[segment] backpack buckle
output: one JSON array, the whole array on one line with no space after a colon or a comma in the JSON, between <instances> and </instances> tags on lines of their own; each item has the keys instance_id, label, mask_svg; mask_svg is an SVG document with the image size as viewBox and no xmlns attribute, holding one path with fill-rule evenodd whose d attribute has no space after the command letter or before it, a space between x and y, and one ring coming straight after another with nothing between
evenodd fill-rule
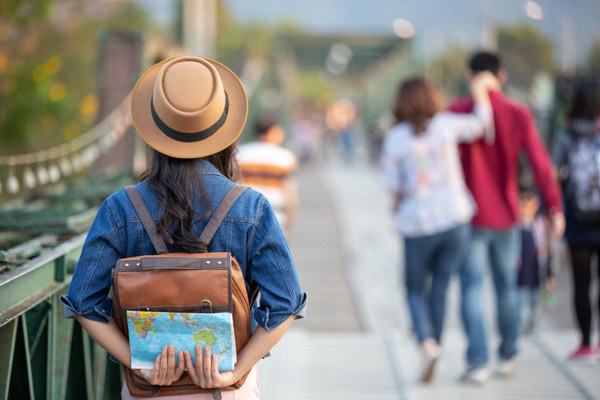
<instances>
[{"instance_id":1,"label":"backpack buckle","mask_svg":"<svg viewBox=\"0 0 600 400\"><path fill-rule=\"evenodd\" d=\"M213 306L211 301L207 299L203 299L201 302L200 307L201 312L204 313L212 313L213 311ZM207 311L205 311L205 307L206 307Z\"/></svg>"}]
</instances>

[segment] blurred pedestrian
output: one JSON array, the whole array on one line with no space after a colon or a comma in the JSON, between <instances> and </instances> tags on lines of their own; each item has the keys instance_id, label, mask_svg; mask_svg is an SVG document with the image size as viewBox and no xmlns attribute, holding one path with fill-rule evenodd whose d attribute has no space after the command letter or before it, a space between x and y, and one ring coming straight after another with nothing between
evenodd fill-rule
<instances>
[{"instance_id":1,"label":"blurred pedestrian","mask_svg":"<svg viewBox=\"0 0 600 400\"><path fill-rule=\"evenodd\" d=\"M533 177L528 173L522 173L519 183L520 233L521 241L521 247L520 258L518 266L519 310L520 329L523 334L528 335L533 334L536 328L542 291L550 295L556 290L556 283L552 269L550 260L552 240L549 230L549 225L544 215L540 211L540 200L534 189Z\"/></svg>"},{"instance_id":2,"label":"blurred pedestrian","mask_svg":"<svg viewBox=\"0 0 600 400\"><path fill-rule=\"evenodd\" d=\"M510 376L515 370L516 364L518 329L516 265L519 253L519 204L517 179L519 167L519 156L523 150L535 175L535 180L551 219L551 229L555 235L560 235L565 228L559 188L553 178L551 162L537 132L533 118L529 110L497 90L489 94L494 114L495 137L493 141L481 140L461 145L460 151L465 180L477 204L478 210L472 221L472 232L466 257L460 268L462 317L468 340L467 360L468 366L462 377L464 381L481 384L489 379L487 339L482 307L483 299L483 283L487 268L491 265L495 287L498 325L502 340L499 349L500 361L498 371L502 376ZM507 74L501 66L499 55L487 52L478 52L469 60L467 76L468 80L475 79L480 73L491 72L504 84ZM471 95L456 101L449 110L457 112L470 112L474 108Z\"/></svg>"},{"instance_id":3,"label":"blurred pedestrian","mask_svg":"<svg viewBox=\"0 0 600 400\"><path fill-rule=\"evenodd\" d=\"M387 133L395 122L395 119L392 113L388 111L383 114L373 122L368 131L369 149L368 159L371 164L376 165L381 159L381 154L383 143Z\"/></svg>"},{"instance_id":4,"label":"blurred pedestrian","mask_svg":"<svg viewBox=\"0 0 600 400\"><path fill-rule=\"evenodd\" d=\"M357 139L355 131L353 125L348 125L341 130L337 134L338 143L342 159L347 166L353 165L355 158L355 151L357 143Z\"/></svg>"},{"instance_id":5,"label":"blurred pedestrian","mask_svg":"<svg viewBox=\"0 0 600 400\"><path fill-rule=\"evenodd\" d=\"M354 124L357 112L354 102L348 99L340 99L331 104L326 113L326 121L327 127L331 130L330 135L334 145L338 148L340 156L345 165L349 166L354 163L355 152L357 143L357 139Z\"/></svg>"},{"instance_id":6,"label":"blurred pedestrian","mask_svg":"<svg viewBox=\"0 0 600 400\"><path fill-rule=\"evenodd\" d=\"M285 131L275 116L269 113L265 113L258 117L255 126L255 141L239 146L239 162L241 169L241 183L249 186L265 195L270 204L285 235L289 240L293 231L293 226L297 212L298 202L298 186L296 172L298 163L295 154L282 146L285 140Z\"/></svg>"},{"instance_id":7,"label":"blurred pedestrian","mask_svg":"<svg viewBox=\"0 0 600 400\"><path fill-rule=\"evenodd\" d=\"M400 85L395 104L394 114L398 122L390 131L383 145L382 166L387 183L392 192L397 230L404 237L405 257L405 283L413 327L421 347L423 363L421 374L422 381L427 382L433 380L435 364L439 356L445 310L446 291L450 279L468 237L469 222L475 211L475 205L465 185L459 161L457 142L478 140L486 132L491 133L492 113L487 91L499 85L493 74L482 74L472 81L471 89L476 104L473 114L463 115L441 112L443 106L441 96L437 89L421 78L410 79ZM431 281L430 287L426 287L430 277Z\"/></svg>"},{"instance_id":8,"label":"blurred pedestrian","mask_svg":"<svg viewBox=\"0 0 600 400\"><path fill-rule=\"evenodd\" d=\"M299 159L302 164L308 163L312 161L316 154L319 146L321 137L319 128L315 122L307 117L298 121L293 125L292 134L294 144L293 148Z\"/></svg>"},{"instance_id":9,"label":"blurred pedestrian","mask_svg":"<svg viewBox=\"0 0 600 400\"><path fill-rule=\"evenodd\" d=\"M552 159L558 170L563 187L566 221L566 229L565 236L570 252L572 266L574 302L577 321L581 336L581 343L568 357L573 360L593 360L600 351L600 345L595 351L592 346L590 336L592 320L592 309L590 301L590 287L592 279L592 258L596 258L596 265L600 273L600 135L598 123L600 116L600 83L596 81L585 81L577 85L567 116L568 122L566 129L556 135L552 150ZM600 308L600 293L597 304Z\"/></svg>"}]
</instances>

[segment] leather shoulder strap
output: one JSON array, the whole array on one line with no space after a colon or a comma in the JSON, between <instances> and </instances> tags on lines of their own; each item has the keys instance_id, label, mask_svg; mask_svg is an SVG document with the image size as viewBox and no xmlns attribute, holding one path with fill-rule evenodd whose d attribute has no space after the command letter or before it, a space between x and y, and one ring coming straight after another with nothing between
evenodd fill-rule
<instances>
[{"instance_id":1,"label":"leather shoulder strap","mask_svg":"<svg viewBox=\"0 0 600 400\"><path fill-rule=\"evenodd\" d=\"M151 240L154 247L158 254L165 254L169 252L163 239L157 232L156 225L149 212L147 207L142 198L139 192L135 186L127 186L125 189L128 196L145 229Z\"/></svg>"},{"instance_id":2,"label":"leather shoulder strap","mask_svg":"<svg viewBox=\"0 0 600 400\"><path fill-rule=\"evenodd\" d=\"M240 185L235 185L225 196L215 211L201 235L200 237L200 241L208 246L213 237L229 211L241 195L248 187Z\"/></svg>"}]
</instances>

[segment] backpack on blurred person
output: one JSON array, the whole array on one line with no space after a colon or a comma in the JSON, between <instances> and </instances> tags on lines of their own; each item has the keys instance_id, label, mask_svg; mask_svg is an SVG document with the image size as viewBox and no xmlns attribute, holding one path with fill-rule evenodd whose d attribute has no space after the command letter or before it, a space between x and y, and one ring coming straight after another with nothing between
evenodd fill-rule
<instances>
[{"instance_id":1,"label":"backpack on blurred person","mask_svg":"<svg viewBox=\"0 0 600 400\"><path fill-rule=\"evenodd\" d=\"M576 220L582 224L596 224L600 222L600 135L597 131L586 135L582 135L575 130L569 129L568 134L572 142L572 146L566 157L567 176L564 184L564 188L566 193L566 198Z\"/></svg>"}]
</instances>

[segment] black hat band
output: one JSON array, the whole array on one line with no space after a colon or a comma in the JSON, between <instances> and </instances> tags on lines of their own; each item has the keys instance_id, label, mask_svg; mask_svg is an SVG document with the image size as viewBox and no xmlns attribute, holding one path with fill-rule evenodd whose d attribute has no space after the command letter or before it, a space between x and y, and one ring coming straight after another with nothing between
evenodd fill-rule
<instances>
[{"instance_id":1,"label":"black hat band","mask_svg":"<svg viewBox=\"0 0 600 400\"><path fill-rule=\"evenodd\" d=\"M171 139L182 142L195 142L207 139L219 130L224 124L228 116L229 102L227 93L225 90L225 108L220 118L211 126L201 131L191 133L181 132L170 127L163 121L161 119L156 112L153 102L153 96L151 100L151 113L154 121L158 128Z\"/></svg>"}]
</instances>

